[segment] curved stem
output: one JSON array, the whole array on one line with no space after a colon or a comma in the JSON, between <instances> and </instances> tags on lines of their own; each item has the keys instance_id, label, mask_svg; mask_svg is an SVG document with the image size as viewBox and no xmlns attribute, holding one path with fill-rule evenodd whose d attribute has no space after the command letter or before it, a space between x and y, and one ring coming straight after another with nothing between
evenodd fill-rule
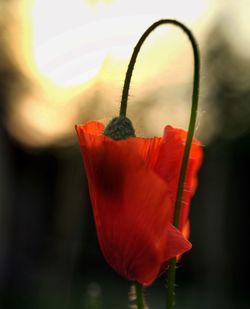
<instances>
[{"instance_id":1,"label":"curved stem","mask_svg":"<svg viewBox=\"0 0 250 309\"><path fill-rule=\"evenodd\" d=\"M137 282L135 282L136 298L137 309L144 309L143 293L143 289L141 284Z\"/></svg>"},{"instance_id":2,"label":"curved stem","mask_svg":"<svg viewBox=\"0 0 250 309\"><path fill-rule=\"evenodd\" d=\"M192 103L191 112L186 142L179 179L175 205L174 217L173 222L174 226L178 228L180 219L181 204L184 184L188 161L192 140L194 134L195 126L198 104L199 88L200 72L200 63L199 50L198 45L191 31L184 25L182 23L172 19L163 19L156 22L149 27L144 33L139 40L135 47L127 69L122 95L121 101L120 112L120 116L126 116L127 104L129 92L129 89L133 71L136 61L139 52L144 42L151 32L161 25L166 24L171 24L176 26L182 29L188 37L189 40L192 46L194 58L194 67L193 84ZM175 271L176 265L176 258L172 258L170 262L169 267L169 278L167 294L167 309L173 309L174 299Z\"/></svg>"},{"instance_id":3,"label":"curved stem","mask_svg":"<svg viewBox=\"0 0 250 309\"><path fill-rule=\"evenodd\" d=\"M165 24L172 24L181 28L187 35L192 45L194 53L195 66L194 81L194 85L199 86L199 55L198 46L191 31L184 25L180 22L176 20L170 19L162 19L152 24L143 34L136 45L134 49L128 66L124 83L121 101L120 110L120 116L126 116L127 104L129 94L129 90L133 71L137 58L137 57L144 42L151 32L155 30L159 26ZM193 98L198 96L198 87L193 87L196 88L196 91L193 90Z\"/></svg>"}]
</instances>

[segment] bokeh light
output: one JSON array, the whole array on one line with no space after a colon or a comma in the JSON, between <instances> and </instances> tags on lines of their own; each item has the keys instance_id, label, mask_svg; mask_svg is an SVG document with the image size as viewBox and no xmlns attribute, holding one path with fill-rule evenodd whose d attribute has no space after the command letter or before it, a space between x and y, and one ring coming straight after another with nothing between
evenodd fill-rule
<instances>
[{"instance_id":1,"label":"bokeh light","mask_svg":"<svg viewBox=\"0 0 250 309\"><path fill-rule=\"evenodd\" d=\"M22 53L17 49L13 49L13 56L19 65L19 69L28 81L30 90L23 90L18 100L10 96L7 123L8 129L13 136L24 144L39 147L48 144L64 142L74 135L73 125L88 119L109 117L117 113L122 84L127 64L134 45L146 27L156 20L164 17L177 18L189 24L191 28L198 27L197 36L202 37L211 14L205 14L209 5L208 1L192 1L188 5L179 0L171 3L161 0L152 2L136 1L88 1L76 0L72 1L24 0L17 5L12 37L14 42L17 33L20 37L19 43L22 47ZM130 113L136 118L139 134L148 135L159 135L165 122L173 122L177 120L176 125L186 126L189 117L186 96L192 76L192 55L186 39L179 31L170 27L162 27L148 39L138 61L132 83L132 96ZM145 123L137 116L140 102L157 93L161 96L152 98L154 102L150 103L150 113L145 114ZM174 94L173 88L183 85L183 99ZM169 117L157 120L160 109L167 115L178 115L177 119ZM173 102L163 106L159 103L169 99ZM155 125L146 128L147 119ZM164 96L168 91L173 92L173 97ZM98 109L91 108L91 104L98 105Z\"/></svg>"}]
</instances>

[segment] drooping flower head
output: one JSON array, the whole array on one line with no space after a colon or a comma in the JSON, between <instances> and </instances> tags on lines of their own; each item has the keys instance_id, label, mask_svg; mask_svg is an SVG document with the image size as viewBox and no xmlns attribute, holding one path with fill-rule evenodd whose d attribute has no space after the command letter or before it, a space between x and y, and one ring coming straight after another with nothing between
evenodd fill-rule
<instances>
[{"instance_id":1,"label":"drooping flower head","mask_svg":"<svg viewBox=\"0 0 250 309\"><path fill-rule=\"evenodd\" d=\"M176 229L172 224L178 181L186 137L186 133L182 130L166 126L163 138L145 138L135 137L129 130L127 139L120 139L118 134L118 138L114 139L108 136L103 135L104 125L99 122L93 121L83 125L76 126L77 132L88 180L90 195L98 237L102 252L107 262L120 274L130 280L136 281L144 285L149 285L154 281L168 260L173 257L183 253L191 248L191 243L185 238L188 222L188 216L190 199L196 188L196 174L201 161L201 149L199 143L194 140L192 144L185 184L185 192L183 196L180 225L180 230Z\"/></svg>"},{"instance_id":2,"label":"drooping flower head","mask_svg":"<svg viewBox=\"0 0 250 309\"><path fill-rule=\"evenodd\" d=\"M189 232L188 216L190 201L196 187L196 173L201 162L202 153L199 143L193 139L198 105L199 91L200 62L198 45L191 31L181 22L171 19L162 19L152 24L142 35L135 46L126 72L121 99L119 117L114 118L105 129L101 123L91 122L85 125L76 127L87 173L91 198L98 236L102 251L107 261L118 273L135 282L137 309L145 308L142 293L142 285L148 285L154 281L169 259L169 278L167 290L167 307L171 309L174 303L174 293L176 260L180 257L182 253L190 249L191 245L187 239ZM160 25L171 24L180 28L187 36L192 46L194 59L193 89L191 111L188 132L166 126L163 138L153 138L147 139L135 137L135 133L130 121L126 117L127 104L131 79L138 54L146 38Z\"/></svg>"}]
</instances>

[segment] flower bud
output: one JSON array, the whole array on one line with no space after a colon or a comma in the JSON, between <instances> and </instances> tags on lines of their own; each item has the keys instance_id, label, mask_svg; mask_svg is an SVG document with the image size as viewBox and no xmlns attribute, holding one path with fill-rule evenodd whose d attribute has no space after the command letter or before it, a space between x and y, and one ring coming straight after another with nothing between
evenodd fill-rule
<instances>
[{"instance_id":1,"label":"flower bud","mask_svg":"<svg viewBox=\"0 0 250 309\"><path fill-rule=\"evenodd\" d=\"M112 119L107 126L102 134L108 136L115 140L123 140L127 139L131 137L135 137L135 131L133 127L132 123L129 118L128 118L124 116L120 116Z\"/></svg>"}]
</instances>

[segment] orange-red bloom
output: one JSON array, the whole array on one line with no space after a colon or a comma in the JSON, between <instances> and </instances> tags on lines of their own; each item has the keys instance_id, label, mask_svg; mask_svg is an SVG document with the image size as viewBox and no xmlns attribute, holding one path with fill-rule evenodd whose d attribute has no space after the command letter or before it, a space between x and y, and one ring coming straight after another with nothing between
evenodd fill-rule
<instances>
[{"instance_id":1,"label":"orange-red bloom","mask_svg":"<svg viewBox=\"0 0 250 309\"><path fill-rule=\"evenodd\" d=\"M76 126L77 132L87 174L90 194L98 236L102 251L107 261L118 273L127 278L145 285L149 285L155 280L162 268L169 259L190 249L191 245L181 232L171 224L173 218L174 206L180 169L185 142L186 133L182 130L166 126L163 138L142 138L138 137L115 141L109 137L102 135L104 128L103 124L94 121L83 125ZM182 204L180 229L183 233L187 229L190 198L194 192L196 185L196 173L201 161L201 149L198 141L193 141L189 160Z\"/></svg>"}]
</instances>

